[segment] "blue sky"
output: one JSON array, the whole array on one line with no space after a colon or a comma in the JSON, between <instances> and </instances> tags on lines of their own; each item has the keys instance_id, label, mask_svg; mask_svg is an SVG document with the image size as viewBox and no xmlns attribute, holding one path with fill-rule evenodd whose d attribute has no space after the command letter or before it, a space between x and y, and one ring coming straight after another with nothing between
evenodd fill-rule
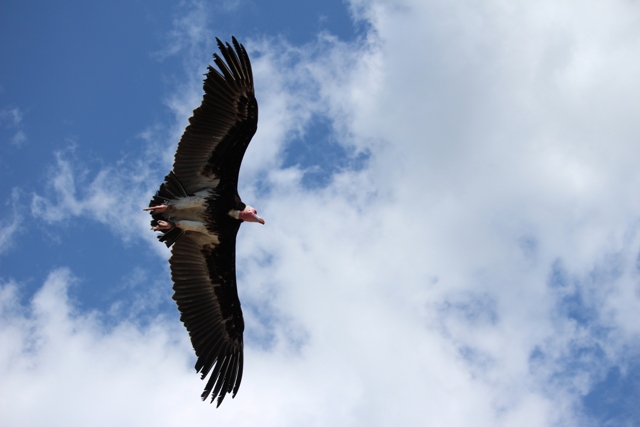
<instances>
[{"instance_id":1,"label":"blue sky","mask_svg":"<svg viewBox=\"0 0 640 427\"><path fill-rule=\"evenodd\" d=\"M3 2L0 6L0 137L0 207L0 381L11 394L1 393L0 417L6 425L210 425L266 425L633 426L639 418L640 325L640 175L638 171L640 88L638 5L628 2L478 2L356 0L309 3L285 1L156 2L142 1L97 3ZM246 46L252 59L260 111L259 129L242 163L240 193L266 220L266 227L243 225L238 241L238 281L245 317L245 372L239 394L216 409L198 399L203 385L193 370L195 359L172 299L166 249L154 239L144 208L171 166L175 146L201 96L201 79L215 49L215 36L228 41L233 34Z\"/></svg>"}]
</instances>

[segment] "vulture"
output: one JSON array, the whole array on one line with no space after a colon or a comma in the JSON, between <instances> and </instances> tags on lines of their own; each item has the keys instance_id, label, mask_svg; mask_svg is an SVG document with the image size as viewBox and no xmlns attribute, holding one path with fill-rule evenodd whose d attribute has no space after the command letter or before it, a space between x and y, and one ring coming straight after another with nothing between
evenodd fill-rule
<instances>
[{"instance_id":1,"label":"vulture","mask_svg":"<svg viewBox=\"0 0 640 427\"><path fill-rule=\"evenodd\" d=\"M201 396L204 401L211 395L211 404L217 399L217 408L229 392L234 398L241 383L243 368L243 336L244 324L236 283L235 258L236 235L242 222L265 223L255 209L243 203L237 192L238 174L244 154L257 129L258 107L255 97L251 64L245 48L233 36L231 45L216 38L221 55L213 54L217 69L209 65L204 84L204 93L201 105L195 109L179 142L174 159L173 167L146 209L152 216L151 226L154 231L159 231L158 239L172 249L169 260L175 300L197 357L195 368L203 380L209 376Z\"/></svg>"}]
</instances>

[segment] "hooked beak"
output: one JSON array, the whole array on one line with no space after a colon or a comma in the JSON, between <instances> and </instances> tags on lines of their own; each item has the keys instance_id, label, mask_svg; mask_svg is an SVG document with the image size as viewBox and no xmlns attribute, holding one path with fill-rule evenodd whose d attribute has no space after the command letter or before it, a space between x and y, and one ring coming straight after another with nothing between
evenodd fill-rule
<instances>
[{"instance_id":1,"label":"hooked beak","mask_svg":"<svg viewBox=\"0 0 640 427\"><path fill-rule=\"evenodd\" d=\"M252 212L249 212L245 211L246 216L245 219L246 221L251 222L256 222L260 223L264 225L265 223L264 219L257 215Z\"/></svg>"},{"instance_id":2,"label":"hooked beak","mask_svg":"<svg viewBox=\"0 0 640 427\"><path fill-rule=\"evenodd\" d=\"M252 208L248 209L246 209L238 213L238 219L248 222L257 222L262 224L266 224L265 223L264 219L258 216L256 211Z\"/></svg>"}]
</instances>

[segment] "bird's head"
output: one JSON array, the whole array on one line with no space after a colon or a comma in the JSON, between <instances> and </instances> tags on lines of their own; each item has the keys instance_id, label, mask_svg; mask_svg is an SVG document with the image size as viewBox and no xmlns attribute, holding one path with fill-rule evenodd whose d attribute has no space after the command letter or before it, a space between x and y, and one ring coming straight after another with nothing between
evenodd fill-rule
<instances>
[{"instance_id":1,"label":"bird's head","mask_svg":"<svg viewBox=\"0 0 640 427\"><path fill-rule=\"evenodd\" d=\"M240 219L247 222L257 222L263 224L265 224L265 220L257 215L257 211L256 209L252 207L247 205L244 210L239 213L239 219Z\"/></svg>"}]
</instances>

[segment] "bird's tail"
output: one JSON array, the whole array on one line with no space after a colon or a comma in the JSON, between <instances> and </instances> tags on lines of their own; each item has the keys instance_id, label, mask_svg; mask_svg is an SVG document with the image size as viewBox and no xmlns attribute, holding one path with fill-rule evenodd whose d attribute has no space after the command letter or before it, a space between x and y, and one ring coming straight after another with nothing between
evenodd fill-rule
<instances>
[{"instance_id":1,"label":"bird's tail","mask_svg":"<svg viewBox=\"0 0 640 427\"><path fill-rule=\"evenodd\" d=\"M168 201L188 196L185 190L175 174L172 170L165 178L165 182L160 187L156 194L150 202L149 207L162 205L167 203ZM178 238L181 237L184 231L178 227L174 227L168 230L161 230L161 234L158 235L158 239L169 247L173 245ZM165 220L164 216L160 213L155 213L151 211L152 218L151 225L153 227L157 226L159 220Z\"/></svg>"},{"instance_id":2,"label":"bird's tail","mask_svg":"<svg viewBox=\"0 0 640 427\"><path fill-rule=\"evenodd\" d=\"M165 181L160 187L160 188L150 203L150 207L158 203L163 203L164 201L186 197L189 196L188 195L182 185L173 171L172 171L165 177Z\"/></svg>"}]
</instances>

